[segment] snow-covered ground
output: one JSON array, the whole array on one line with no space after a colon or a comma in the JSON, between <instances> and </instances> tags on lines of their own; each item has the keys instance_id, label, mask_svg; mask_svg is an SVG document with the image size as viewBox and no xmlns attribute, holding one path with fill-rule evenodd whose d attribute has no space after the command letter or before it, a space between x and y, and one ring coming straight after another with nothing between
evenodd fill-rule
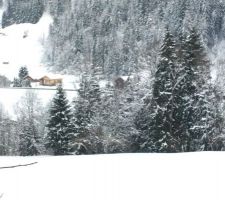
<instances>
[{"instance_id":1,"label":"snow-covered ground","mask_svg":"<svg viewBox=\"0 0 225 200\"><path fill-rule=\"evenodd\" d=\"M18 72L20 67L25 65L27 66L31 76L40 77L45 75L47 71L42 62L42 58L44 47L44 43L46 40L47 35L48 37L49 26L52 22L52 18L46 13L40 20L37 24L15 24L0 30L0 70L0 74L7 76L11 81L14 77L18 76Z\"/></svg>"},{"instance_id":2,"label":"snow-covered ground","mask_svg":"<svg viewBox=\"0 0 225 200\"><path fill-rule=\"evenodd\" d=\"M224 153L218 152L219 153L203 152L204 153L184 154L136 154L85 156L57 157L29 157L25 158L17 157L0 157L0 167L9 165L26 164L32 162L38 162L38 164L30 166L11 169L0 169L0 194L4 194L1 200L101 200L213 200L225 200L224 186L225 176L225 158Z\"/></svg>"},{"instance_id":3,"label":"snow-covered ground","mask_svg":"<svg viewBox=\"0 0 225 200\"><path fill-rule=\"evenodd\" d=\"M63 78L63 84L65 89L76 89L78 85L79 80L73 76L67 75L54 74L48 71L43 61L44 46L49 32L49 27L52 22L51 16L45 13L37 24L15 24L0 30L0 75L4 75L12 81L14 77L18 77L19 68L22 66L27 66L30 76L35 79L39 79L44 76L48 76L50 78ZM14 107L15 105L25 93L27 91L23 90L0 89L0 101L11 116L14 114ZM38 90L37 93L40 98L45 105L50 100L55 93L55 91L44 91ZM68 92L67 95L71 101L75 95L74 92ZM3 10L0 10L0 17ZM37 85L36 87L41 88Z\"/></svg>"}]
</instances>

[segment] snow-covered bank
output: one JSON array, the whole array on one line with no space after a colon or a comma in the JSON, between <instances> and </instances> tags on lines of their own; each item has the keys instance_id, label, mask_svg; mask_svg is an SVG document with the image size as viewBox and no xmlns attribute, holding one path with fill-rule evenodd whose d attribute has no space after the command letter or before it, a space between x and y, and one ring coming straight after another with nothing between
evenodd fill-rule
<instances>
[{"instance_id":1,"label":"snow-covered bank","mask_svg":"<svg viewBox=\"0 0 225 200\"><path fill-rule=\"evenodd\" d=\"M182 154L137 154L85 156L57 157L29 157L25 158L15 157L0 157L0 166L19 164L23 164L37 161L38 164L31 166L4 170L0 170L0 194L4 193L3 200L45 200L49 199L53 200L72 200L76 199L83 200L143 200L147 199L162 200L203 200L225 200L224 188L225 172L225 158L224 153L220 152L216 153L206 152L204 153Z\"/></svg>"}]
</instances>

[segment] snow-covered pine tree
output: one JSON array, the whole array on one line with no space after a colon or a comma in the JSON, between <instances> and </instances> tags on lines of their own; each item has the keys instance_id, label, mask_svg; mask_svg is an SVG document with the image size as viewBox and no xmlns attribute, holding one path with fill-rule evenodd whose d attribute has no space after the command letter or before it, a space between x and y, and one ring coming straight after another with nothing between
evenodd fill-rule
<instances>
[{"instance_id":1,"label":"snow-covered pine tree","mask_svg":"<svg viewBox=\"0 0 225 200\"><path fill-rule=\"evenodd\" d=\"M18 75L18 78L14 78L13 85L13 87L31 87L31 84L29 80L25 78L28 76L29 76L29 74L28 70L26 66L21 66L23 67L20 67Z\"/></svg>"},{"instance_id":2,"label":"snow-covered pine tree","mask_svg":"<svg viewBox=\"0 0 225 200\"><path fill-rule=\"evenodd\" d=\"M144 137L146 141L143 141L142 148L144 151L159 152L175 152L179 151L180 141L176 138L173 121L174 123L173 115L174 109L176 102L174 102L174 89L176 82L177 74L176 70L177 70L176 62L177 58L176 56L175 45L173 37L167 28L161 50L159 63L156 70L154 83L153 84L153 88L152 99L147 100L145 105L138 114L135 122L137 129L141 130L142 133L144 133Z\"/></svg>"},{"instance_id":3,"label":"snow-covered pine tree","mask_svg":"<svg viewBox=\"0 0 225 200\"><path fill-rule=\"evenodd\" d=\"M210 86L212 87L211 92L212 93L207 96L208 101L210 104L210 110L212 111L209 116L210 118L210 122L208 125L209 134L203 136L202 141L202 145L203 143L202 149L207 151L211 150L212 151L224 151L225 147L224 136L224 128L225 122L223 114L224 106L223 108L224 103L224 99L221 91L215 86Z\"/></svg>"},{"instance_id":4,"label":"snow-covered pine tree","mask_svg":"<svg viewBox=\"0 0 225 200\"><path fill-rule=\"evenodd\" d=\"M53 154L56 155L65 155L69 154L69 146L71 130L70 122L71 118L71 108L68 101L66 97L66 95L61 85L57 86L57 91L52 101L52 103L49 112L49 118L47 124L47 133L45 139L45 144L46 148L52 150Z\"/></svg>"},{"instance_id":5,"label":"snow-covered pine tree","mask_svg":"<svg viewBox=\"0 0 225 200\"><path fill-rule=\"evenodd\" d=\"M28 70L26 66L22 66L19 70L19 74L18 75L20 80L22 80L27 76L29 75Z\"/></svg>"},{"instance_id":6,"label":"snow-covered pine tree","mask_svg":"<svg viewBox=\"0 0 225 200\"><path fill-rule=\"evenodd\" d=\"M25 78L28 76L29 76L29 74L28 70L26 66L22 66L19 70L19 74L18 75L20 83L21 83L22 87L31 87L30 82L30 81Z\"/></svg>"},{"instance_id":7,"label":"snow-covered pine tree","mask_svg":"<svg viewBox=\"0 0 225 200\"><path fill-rule=\"evenodd\" d=\"M203 46L201 42L201 38L195 28L192 29L186 39L183 52L184 60L182 72L182 80L180 83L180 88L182 92L180 95L185 103L184 102L185 106L182 111L183 115L182 119L183 121L183 132L186 138L182 138L184 151L192 151L201 150L202 142L202 137L207 138L210 134L211 130L209 130L209 128L210 124L215 124L211 121L214 120L212 116L214 115L212 105L210 104L208 96L212 93L211 89L210 64L208 60ZM212 126L210 129L214 129Z\"/></svg>"},{"instance_id":8,"label":"snow-covered pine tree","mask_svg":"<svg viewBox=\"0 0 225 200\"><path fill-rule=\"evenodd\" d=\"M222 104L221 99L221 95L217 89L212 85L208 85L208 88L204 88L203 92L199 94L201 94L198 105L199 112L202 116L201 120L200 121L201 129L200 135L203 134L201 138L198 142L197 150L212 151L220 151L224 150L224 129L223 131L224 124L224 120L222 116L221 106L220 105Z\"/></svg>"},{"instance_id":9,"label":"snow-covered pine tree","mask_svg":"<svg viewBox=\"0 0 225 200\"><path fill-rule=\"evenodd\" d=\"M99 113L99 108L101 100L101 95L100 88L95 77L95 76L88 77L85 75L83 75L78 92L78 98L73 102L74 106L72 121L73 133L73 139L71 145L71 151L75 154L83 154L98 153L102 153L100 141L96 132L92 129L90 129L91 125L90 124L92 119L96 113Z\"/></svg>"},{"instance_id":10,"label":"snow-covered pine tree","mask_svg":"<svg viewBox=\"0 0 225 200\"><path fill-rule=\"evenodd\" d=\"M38 146L39 141L37 128L34 124L34 121L31 119L20 119L23 121L23 125L19 127L23 128L19 131L21 131L19 138L19 150L20 156L32 156L40 154Z\"/></svg>"},{"instance_id":11,"label":"snow-covered pine tree","mask_svg":"<svg viewBox=\"0 0 225 200\"><path fill-rule=\"evenodd\" d=\"M20 80L18 78L14 78L13 83L13 87L22 87Z\"/></svg>"}]
</instances>

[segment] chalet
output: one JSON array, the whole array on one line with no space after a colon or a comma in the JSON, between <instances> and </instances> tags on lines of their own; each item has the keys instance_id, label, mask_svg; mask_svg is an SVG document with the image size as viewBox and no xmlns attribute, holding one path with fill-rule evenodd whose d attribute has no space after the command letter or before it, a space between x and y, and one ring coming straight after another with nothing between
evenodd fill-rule
<instances>
[{"instance_id":1,"label":"chalet","mask_svg":"<svg viewBox=\"0 0 225 200\"><path fill-rule=\"evenodd\" d=\"M55 79L51 79L47 76L45 76L39 79L35 79L30 76L27 76L23 79L29 81L31 83L37 83L34 85L39 86L37 85L46 86L56 86L60 84L62 84L62 80L61 78Z\"/></svg>"},{"instance_id":2,"label":"chalet","mask_svg":"<svg viewBox=\"0 0 225 200\"><path fill-rule=\"evenodd\" d=\"M39 81L38 79L34 79L30 76L27 76L23 79L28 80L32 83L36 82L40 82Z\"/></svg>"},{"instance_id":3,"label":"chalet","mask_svg":"<svg viewBox=\"0 0 225 200\"><path fill-rule=\"evenodd\" d=\"M45 86L56 86L60 84L62 84L62 79L61 78L55 79L51 79L47 76L45 76L39 79L39 81L40 85Z\"/></svg>"}]
</instances>

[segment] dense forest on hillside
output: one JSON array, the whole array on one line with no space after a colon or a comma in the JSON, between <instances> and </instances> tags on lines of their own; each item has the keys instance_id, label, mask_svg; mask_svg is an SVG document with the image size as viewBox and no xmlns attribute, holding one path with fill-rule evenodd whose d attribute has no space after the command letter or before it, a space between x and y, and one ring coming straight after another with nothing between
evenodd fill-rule
<instances>
[{"instance_id":1,"label":"dense forest on hillside","mask_svg":"<svg viewBox=\"0 0 225 200\"><path fill-rule=\"evenodd\" d=\"M150 1L142 0L135 0L131 1L125 0L119 1L115 0L111 1L104 0L78 1L67 1L62 5L57 1L52 3L54 19L54 24L52 25L49 40L50 50L48 47L47 56L49 63L55 70L64 71L68 71L76 73L84 71L88 67L101 69L104 76L109 76L127 74L139 71L150 67L154 68L157 61L158 50L161 43L165 27L168 26L177 39L181 33L189 30L195 26L201 34L205 46L210 49L224 38L224 17L225 1L215 1L203 0L199 1L193 0L186 1L180 0L159 1L159 0Z\"/></svg>"},{"instance_id":2,"label":"dense forest on hillside","mask_svg":"<svg viewBox=\"0 0 225 200\"><path fill-rule=\"evenodd\" d=\"M0 155L19 155L23 156L45 154L59 155L134 152L164 152L220 151L224 150L225 140L224 92L225 80L223 76L225 72L223 68L225 61L223 57L223 51L225 36L225 1L207 0L170 0L166 1L154 0L64 0L31 0L6 0L3 5L5 9L2 19L2 26L6 27L12 24L25 23L37 23L43 14L47 12L52 16L53 22L50 26L50 32L45 47L44 61L49 70L81 77L77 96L72 102L68 101L63 86L59 85L54 97L47 107L43 107L35 93L29 92L17 104L16 120L12 120L1 107L0 129Z\"/></svg>"}]
</instances>

